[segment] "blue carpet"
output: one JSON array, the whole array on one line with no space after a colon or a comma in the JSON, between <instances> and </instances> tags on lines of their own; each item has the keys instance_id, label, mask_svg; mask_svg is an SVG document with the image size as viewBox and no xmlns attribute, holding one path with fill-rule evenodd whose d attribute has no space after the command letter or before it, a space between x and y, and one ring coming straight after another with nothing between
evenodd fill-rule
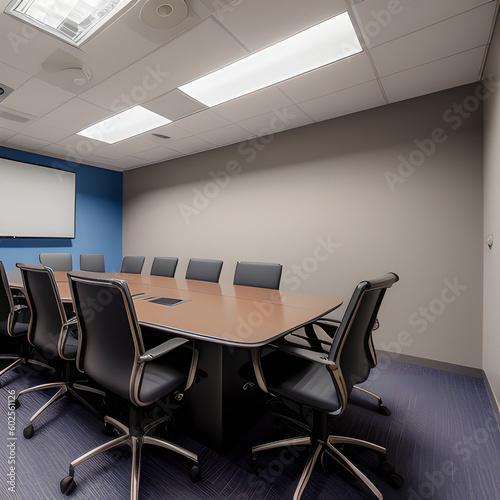
<instances>
[{"instance_id":1,"label":"blue carpet","mask_svg":"<svg viewBox=\"0 0 500 500\"><path fill-rule=\"evenodd\" d=\"M348 410L335 422L334 433L362 438L387 447L389 460L406 482L398 492L392 489L372 472L378 460L370 452L357 458L357 462L387 499L424 500L500 500L500 433L483 381L479 379L388 360L372 372L364 387L378 393L393 413L389 417L376 413L376 405L370 396L354 392ZM190 462L163 450L148 446L143 447L140 499L207 500L212 499L249 500L282 500L291 498L307 452L278 451L258 457L259 472L253 472L250 446L280 437L270 416L266 415L241 442L223 456L182 435L174 432L172 440L198 454L203 468L203 480L193 484L189 479ZM110 438L103 435L101 422L78 402L63 398L39 417L35 436L30 440L23 439L22 432L33 412L43 404L51 393L47 391L24 395L15 416L15 441L10 439L7 416L0 425L0 499L51 500L67 498L59 492L59 480L67 474L69 461ZM85 500L125 500L129 498L130 452L124 447L99 455L77 467L75 477L78 486L70 498ZM353 485L332 471L325 473L318 467L314 472L304 495L303 500L358 499L368 498L357 483ZM0 398L6 416L9 391L17 391L52 379L47 373L24 370L9 372L2 380ZM15 492L8 491L9 466L15 467ZM16 460L9 465L9 458Z\"/></svg>"}]
</instances>

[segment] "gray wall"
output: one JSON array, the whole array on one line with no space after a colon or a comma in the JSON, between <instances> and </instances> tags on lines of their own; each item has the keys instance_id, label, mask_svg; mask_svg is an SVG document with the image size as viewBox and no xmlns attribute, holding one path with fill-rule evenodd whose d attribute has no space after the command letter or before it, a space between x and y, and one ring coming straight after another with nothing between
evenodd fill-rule
<instances>
[{"instance_id":1,"label":"gray wall","mask_svg":"<svg viewBox=\"0 0 500 500\"><path fill-rule=\"evenodd\" d=\"M491 233L498 238L491 250L484 243L484 312L483 367L496 398L498 407L500 400L500 364L498 359L500 352L500 310L499 306L500 248L500 165L500 98L498 90L500 84L491 85L491 93L484 98L485 121L484 148L484 239ZM485 73L491 82L500 82L500 30L497 26L488 57Z\"/></svg>"},{"instance_id":2,"label":"gray wall","mask_svg":"<svg viewBox=\"0 0 500 500\"><path fill-rule=\"evenodd\" d=\"M358 282L393 270L402 278L388 294L380 318L382 326L375 337L377 348L477 368L482 367L483 219L482 134L482 107L478 105L465 114L460 107L475 90L467 86L359 113L168 162L126 172L124 176L124 254L146 254L146 274L154 256L179 256L178 277L183 277L189 257L219 258L225 261L220 282L231 282L237 260L282 262L284 268L281 290L342 296L347 300Z\"/></svg>"}]
</instances>

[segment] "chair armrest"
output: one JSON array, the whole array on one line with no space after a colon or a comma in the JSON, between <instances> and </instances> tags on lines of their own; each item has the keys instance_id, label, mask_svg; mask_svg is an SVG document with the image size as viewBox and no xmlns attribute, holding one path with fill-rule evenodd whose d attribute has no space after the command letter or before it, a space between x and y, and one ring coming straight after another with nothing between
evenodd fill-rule
<instances>
[{"instance_id":1,"label":"chair armrest","mask_svg":"<svg viewBox=\"0 0 500 500\"><path fill-rule=\"evenodd\" d=\"M69 319L63 324L63 327L64 339L67 334L70 334L73 338L78 339L78 323L77 318L78 317L74 316Z\"/></svg>"},{"instance_id":2,"label":"chair armrest","mask_svg":"<svg viewBox=\"0 0 500 500\"><path fill-rule=\"evenodd\" d=\"M314 322L303 327L304 333L298 333L299 331L292 332L286 337L291 341L290 336L294 336L308 343L310 348L317 351L328 352L331 346L332 340L340 324L338 320L322 319ZM326 339L320 339L314 328L315 325L322 329L328 338Z\"/></svg>"},{"instance_id":3,"label":"chair armrest","mask_svg":"<svg viewBox=\"0 0 500 500\"><path fill-rule=\"evenodd\" d=\"M148 362L158 358L159 357L188 342L189 342L189 339L179 337L175 337L147 351L142 355L139 358L138 362L141 363Z\"/></svg>"},{"instance_id":4,"label":"chair armrest","mask_svg":"<svg viewBox=\"0 0 500 500\"><path fill-rule=\"evenodd\" d=\"M308 349L289 344L287 341L279 341L271 345L286 353L305 359L325 365L330 366L335 366L334 362L328 359L328 356L322 352L318 352Z\"/></svg>"}]
</instances>

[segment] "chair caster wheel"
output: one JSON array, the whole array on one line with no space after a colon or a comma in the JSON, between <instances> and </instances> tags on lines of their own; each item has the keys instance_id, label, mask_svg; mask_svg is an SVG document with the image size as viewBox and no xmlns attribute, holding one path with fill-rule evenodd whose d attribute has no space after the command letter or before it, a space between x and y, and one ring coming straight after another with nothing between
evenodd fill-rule
<instances>
[{"instance_id":1,"label":"chair caster wheel","mask_svg":"<svg viewBox=\"0 0 500 500\"><path fill-rule=\"evenodd\" d=\"M34 428L32 424L30 424L23 430L23 434L24 438L29 439L33 437L35 430L34 432Z\"/></svg>"},{"instance_id":2,"label":"chair caster wheel","mask_svg":"<svg viewBox=\"0 0 500 500\"><path fill-rule=\"evenodd\" d=\"M402 487L404 483L404 479L400 475L395 472L389 474L386 480L387 484L393 488L394 490L398 490Z\"/></svg>"},{"instance_id":3,"label":"chair caster wheel","mask_svg":"<svg viewBox=\"0 0 500 500\"><path fill-rule=\"evenodd\" d=\"M196 482L200 480L201 478L201 467L197 464L192 466L190 473L191 480L192 482Z\"/></svg>"},{"instance_id":4,"label":"chair caster wheel","mask_svg":"<svg viewBox=\"0 0 500 500\"><path fill-rule=\"evenodd\" d=\"M14 407L16 410L20 407L20 403L18 399L16 399L14 403Z\"/></svg>"},{"instance_id":5,"label":"chair caster wheel","mask_svg":"<svg viewBox=\"0 0 500 500\"><path fill-rule=\"evenodd\" d=\"M391 412L389 408L383 404L379 404L378 411L380 414L386 416L390 416L391 414Z\"/></svg>"},{"instance_id":6,"label":"chair caster wheel","mask_svg":"<svg viewBox=\"0 0 500 500\"><path fill-rule=\"evenodd\" d=\"M381 461L377 468L378 475L390 486L394 489L397 490L403 486L404 482L403 478L399 474L395 472L395 468L389 463L385 461Z\"/></svg>"},{"instance_id":7,"label":"chair caster wheel","mask_svg":"<svg viewBox=\"0 0 500 500\"><path fill-rule=\"evenodd\" d=\"M76 487L76 483L73 477L69 475L68 475L60 481L60 489L63 494L67 496L68 496L73 492Z\"/></svg>"}]
</instances>

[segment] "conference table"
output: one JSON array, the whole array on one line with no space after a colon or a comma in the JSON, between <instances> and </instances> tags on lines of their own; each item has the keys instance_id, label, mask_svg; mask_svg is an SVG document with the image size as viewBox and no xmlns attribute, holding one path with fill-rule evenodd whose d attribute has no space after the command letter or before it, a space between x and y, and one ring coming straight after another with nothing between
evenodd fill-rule
<instances>
[{"instance_id":1,"label":"conference table","mask_svg":"<svg viewBox=\"0 0 500 500\"><path fill-rule=\"evenodd\" d=\"M223 451L236 442L263 413L264 393L257 388L249 389L248 381L240 373L241 367L251 362L250 350L263 346L282 336L331 312L342 304L342 299L335 297L191 280L149 275L120 273L94 273L74 271L77 275L126 280L132 296L139 324L158 334L158 344L167 333L193 339L199 354L198 368L200 375L197 382L184 396L180 410L179 427L188 434L213 449ZM67 272L54 272L61 299L66 302L71 300ZM100 307L90 303L88 307Z\"/></svg>"}]
</instances>

